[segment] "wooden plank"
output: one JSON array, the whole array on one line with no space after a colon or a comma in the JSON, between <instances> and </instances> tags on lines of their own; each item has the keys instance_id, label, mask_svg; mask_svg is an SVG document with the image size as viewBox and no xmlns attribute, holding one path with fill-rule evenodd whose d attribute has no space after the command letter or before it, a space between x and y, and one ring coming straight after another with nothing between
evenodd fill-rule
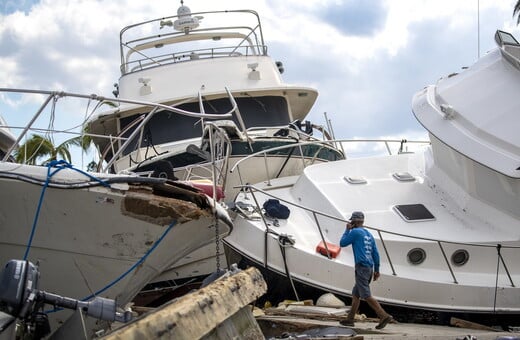
<instances>
[{"instance_id":1,"label":"wooden plank","mask_svg":"<svg viewBox=\"0 0 520 340\"><path fill-rule=\"evenodd\" d=\"M218 330L218 326L224 323L234 315L240 312L251 312L251 308L247 305L261 296L266 292L267 286L258 269L252 267L234 275L218 280L199 290L172 301L150 312L107 335L104 339L110 340L171 339L209 339L205 336L213 334L217 330L222 333L222 329ZM257 328L257 333L261 335L260 329L255 320L253 325L249 324L248 332L255 333ZM241 318L240 322L249 318L247 316ZM227 327L226 332L234 327Z\"/></svg>"},{"instance_id":2,"label":"wooden plank","mask_svg":"<svg viewBox=\"0 0 520 340\"><path fill-rule=\"evenodd\" d=\"M453 317L451 317L450 321L450 325L462 328L472 329L479 330L484 330L498 332L498 330L484 325Z\"/></svg>"}]
</instances>

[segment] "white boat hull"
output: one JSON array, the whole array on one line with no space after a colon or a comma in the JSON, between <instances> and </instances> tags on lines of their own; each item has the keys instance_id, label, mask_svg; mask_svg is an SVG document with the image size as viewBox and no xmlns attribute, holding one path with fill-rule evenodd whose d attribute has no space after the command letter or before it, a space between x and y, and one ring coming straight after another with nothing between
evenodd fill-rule
<instances>
[{"instance_id":1,"label":"white boat hull","mask_svg":"<svg viewBox=\"0 0 520 340\"><path fill-rule=\"evenodd\" d=\"M256 200L260 205L271 195L291 203L314 209L331 217L317 215L325 241L338 245L345 228L345 222L352 210L363 210L367 217L366 223L374 228L371 232L376 239L381 257L381 279L371 285L373 295L384 303L428 310L510 313L520 313L520 265L516 260L520 245L518 234L520 222L508 213L470 196L465 198L466 205L461 207L451 193L458 192L457 188L446 188L439 184L455 185L450 182L432 184L429 174L434 172L439 180L440 169L430 167L429 151L415 155L401 155L332 162L308 167L302 176L282 179L272 182L272 186L259 185L266 193L242 194L235 201L254 205ZM354 284L354 265L351 247L343 248L337 258L329 259L315 250L322 239L314 215L290 204L291 213L289 219L278 221L279 227L267 217L268 231L258 213L237 215L234 221L234 231L223 241L232 249L272 271L285 274L284 261L279 243L279 235L289 235L295 239L294 245L285 248L286 263L291 277L300 282L348 297ZM422 203L436 216L432 221L406 222L392 209L396 204ZM414 265L409 262L406 254L414 248L424 249L426 256L422 263ZM456 266L450 256L460 249L468 251L469 259L464 265ZM410 172L415 178L414 182L402 183L392 178L392 172ZM347 183L343 177L365 178L369 183L360 185ZM501 252L504 262L500 262L497 276L497 244L501 245ZM489 213L489 219L472 212L477 208Z\"/></svg>"},{"instance_id":2,"label":"white boat hull","mask_svg":"<svg viewBox=\"0 0 520 340\"><path fill-rule=\"evenodd\" d=\"M272 179L300 174L306 166L315 163L320 163L325 161L321 159L303 158L294 156L289 158L285 155L275 156L270 155L266 157L261 156L253 157L244 162L232 172L228 172L226 179L226 185L224 189L225 197L225 201L232 201L236 195L240 192L241 187L249 183L254 183L262 181L268 182ZM153 282L157 282L193 278L208 275L217 270L216 244L210 244L194 252L189 254L160 275L153 279ZM189 181L207 177L210 169L200 168L194 168L189 171L176 171L175 173L180 179ZM228 168L232 169L244 156L230 156ZM226 266L225 258L221 255L219 263L222 268Z\"/></svg>"}]
</instances>

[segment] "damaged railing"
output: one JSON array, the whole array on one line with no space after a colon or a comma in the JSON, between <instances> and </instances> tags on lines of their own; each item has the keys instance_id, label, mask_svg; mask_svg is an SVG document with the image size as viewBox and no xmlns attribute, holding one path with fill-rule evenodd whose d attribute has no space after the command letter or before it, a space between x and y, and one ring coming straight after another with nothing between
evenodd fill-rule
<instances>
[{"instance_id":1,"label":"damaged railing","mask_svg":"<svg viewBox=\"0 0 520 340\"><path fill-rule=\"evenodd\" d=\"M203 119L220 119L232 117L232 112L237 110L236 102L231 99L232 107L228 112L221 114L211 114L191 112L180 109L176 107L151 102L125 99L121 98L108 98L94 94L86 95L61 91L53 91L22 89L0 88L0 94L5 96L9 93L14 93L24 95L42 95L46 96L28 123L24 126L20 127L7 124L0 127L6 129L20 129L22 130L16 139L12 140L11 145L5 150L2 161L7 161L13 153L19 146L19 144L27 135L29 131L41 132L53 136L59 134L70 134L76 136L84 136L109 139L113 142L110 144L113 151L113 155L104 168L98 169L103 172L107 172L113 164L136 136L143 133L146 123L160 110L175 113L181 115ZM149 107L151 111L134 122L134 126L137 125L129 137L122 137L122 134L115 136L111 136L87 133L83 130L79 132L74 130L84 126L90 117L104 104L114 105L114 103L120 103L140 105L144 107ZM84 99L88 101L85 118L82 123L69 129L55 129L54 124L55 116L58 102L62 99L67 97L72 98ZM34 124L46 109L50 111L50 116L47 128L34 127ZM115 151L112 143L123 141L124 143ZM91 102L97 103L92 110L88 112ZM201 98L200 92L194 99ZM232 97L230 91L226 88L228 95Z\"/></svg>"},{"instance_id":2,"label":"damaged railing","mask_svg":"<svg viewBox=\"0 0 520 340\"><path fill-rule=\"evenodd\" d=\"M499 286L499 279L501 276L506 278L509 283L510 287L516 287L510 268L507 263L516 263L517 251L520 250L520 246L497 243L483 243L461 242L450 241L431 238L414 236L380 229L374 227L364 226L377 233L393 275L399 276L394 265L395 261L391 259L397 255L390 253L385 239L389 236L413 240L423 242L431 242L432 245L438 245L441 255L438 260L443 262L445 267L449 272L454 284L459 284L454 269L447 256L444 247L448 245L471 249L472 248L486 249L488 252L492 249L496 249L496 272L494 285L495 289L495 296L493 310L496 310L496 297ZM243 185L239 187L243 193L252 195L255 204L254 211L259 213L265 229L264 265L267 266L267 238L270 233L277 234L269 225L262 210L257 194L260 194L268 198L274 198L294 209L303 210L312 215L314 221L318 232L325 247L328 259L332 258L323 232L322 221L320 224L320 218L334 221L339 224L346 225L348 220L309 208L305 206L291 202L280 197L275 196L266 191L252 185ZM499 274L500 264L503 266L505 273ZM510 254L505 259L504 250L508 250ZM406 258L406 253L400 253L399 256L404 255Z\"/></svg>"},{"instance_id":3,"label":"damaged railing","mask_svg":"<svg viewBox=\"0 0 520 340\"><path fill-rule=\"evenodd\" d=\"M152 118L159 108L186 116L204 119L217 119L230 118L233 112L237 111L237 106L229 89L225 88L232 105L231 109L227 112L222 114L207 114L203 112L202 97L200 90L196 98L199 100L202 113L196 113L187 111L177 108L159 104L154 104L152 109L134 130L124 143L107 163L105 167L106 172L122 154L134 139L139 135L142 137L146 125ZM138 151L141 146L142 138L139 138L137 148ZM141 105L145 105L142 102Z\"/></svg>"}]
</instances>

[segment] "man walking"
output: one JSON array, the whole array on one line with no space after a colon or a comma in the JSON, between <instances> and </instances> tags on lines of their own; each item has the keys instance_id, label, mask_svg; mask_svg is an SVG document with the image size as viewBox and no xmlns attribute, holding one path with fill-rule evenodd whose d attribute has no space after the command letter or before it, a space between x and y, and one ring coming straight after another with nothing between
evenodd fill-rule
<instances>
[{"instance_id":1,"label":"man walking","mask_svg":"<svg viewBox=\"0 0 520 340\"><path fill-rule=\"evenodd\" d=\"M365 300L376 313L380 320L375 329L381 329L394 319L381 306L377 300L372 296L369 285L373 276L374 282L378 279L380 275L379 271L380 261L379 253L374 239L371 233L363 227L364 219L364 214L359 211L354 211L352 215L340 242L341 247L352 245L353 249L355 264L355 284L352 291L352 306L346 320L339 322L343 325L348 326L354 326L354 318L359 308L361 299Z\"/></svg>"}]
</instances>

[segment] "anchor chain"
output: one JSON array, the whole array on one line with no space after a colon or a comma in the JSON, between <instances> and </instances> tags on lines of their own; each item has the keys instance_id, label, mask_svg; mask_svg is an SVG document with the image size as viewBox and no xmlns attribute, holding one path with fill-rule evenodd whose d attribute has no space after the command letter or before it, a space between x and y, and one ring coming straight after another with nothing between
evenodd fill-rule
<instances>
[{"instance_id":1,"label":"anchor chain","mask_svg":"<svg viewBox=\"0 0 520 340\"><path fill-rule=\"evenodd\" d=\"M215 252L216 258L216 269L217 273L220 273L220 247L219 228L219 220L216 214L215 215L215 244L216 254Z\"/></svg>"}]
</instances>

